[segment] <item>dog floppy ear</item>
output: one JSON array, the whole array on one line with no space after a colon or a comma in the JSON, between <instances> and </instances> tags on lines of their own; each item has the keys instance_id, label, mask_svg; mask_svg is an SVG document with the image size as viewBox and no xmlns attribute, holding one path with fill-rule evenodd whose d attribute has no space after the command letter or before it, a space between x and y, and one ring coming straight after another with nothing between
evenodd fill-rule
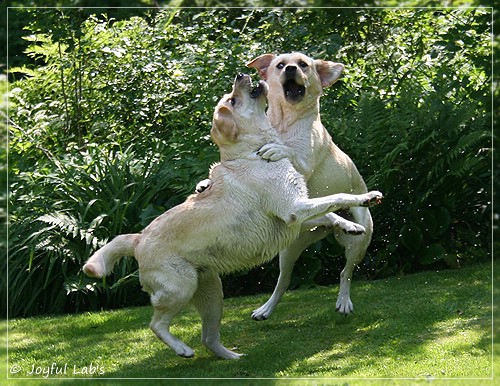
<instances>
[{"instance_id":1,"label":"dog floppy ear","mask_svg":"<svg viewBox=\"0 0 500 386\"><path fill-rule=\"evenodd\" d=\"M256 58L250 62L246 64L247 67L252 68L256 68L258 71L260 76L263 80L267 80L267 71L271 62L277 56L273 54L265 54Z\"/></svg>"},{"instance_id":2,"label":"dog floppy ear","mask_svg":"<svg viewBox=\"0 0 500 386\"><path fill-rule=\"evenodd\" d=\"M344 65L340 63L336 63L329 61L319 60L315 60L315 66L320 78L322 88L325 88L330 86L337 81L341 74L344 68Z\"/></svg>"},{"instance_id":3,"label":"dog floppy ear","mask_svg":"<svg viewBox=\"0 0 500 386\"><path fill-rule=\"evenodd\" d=\"M216 144L221 145L228 144L236 142L237 137L238 133L238 129L232 113L227 107L221 106L214 115L213 123L211 131L211 135L213 139Z\"/></svg>"}]
</instances>

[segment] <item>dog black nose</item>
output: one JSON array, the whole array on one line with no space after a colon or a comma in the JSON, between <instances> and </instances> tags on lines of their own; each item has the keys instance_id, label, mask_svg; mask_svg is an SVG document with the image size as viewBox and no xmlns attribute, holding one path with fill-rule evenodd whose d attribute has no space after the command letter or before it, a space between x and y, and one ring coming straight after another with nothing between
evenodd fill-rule
<instances>
[{"instance_id":1,"label":"dog black nose","mask_svg":"<svg viewBox=\"0 0 500 386\"><path fill-rule=\"evenodd\" d=\"M240 80L246 75L242 73L238 73L236 77L237 80Z\"/></svg>"},{"instance_id":2,"label":"dog black nose","mask_svg":"<svg viewBox=\"0 0 500 386\"><path fill-rule=\"evenodd\" d=\"M297 67L293 65L289 65L285 68L285 72L290 73L295 73L297 69Z\"/></svg>"}]
</instances>

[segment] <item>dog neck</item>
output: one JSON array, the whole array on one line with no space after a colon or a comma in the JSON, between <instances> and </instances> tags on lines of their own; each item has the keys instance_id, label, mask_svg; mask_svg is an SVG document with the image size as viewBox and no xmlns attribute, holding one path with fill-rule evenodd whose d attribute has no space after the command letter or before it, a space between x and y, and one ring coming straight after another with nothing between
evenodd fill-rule
<instances>
[{"instance_id":1,"label":"dog neck","mask_svg":"<svg viewBox=\"0 0 500 386\"><path fill-rule=\"evenodd\" d=\"M261 159L261 157L256 155L257 151L266 144L272 142L276 143L280 141L276 132L270 125L257 133L247 133L239 135L236 143L219 147L220 157L220 162L223 163L231 161L244 160L252 160Z\"/></svg>"},{"instance_id":2,"label":"dog neck","mask_svg":"<svg viewBox=\"0 0 500 386\"><path fill-rule=\"evenodd\" d=\"M310 121L312 122L320 119L319 108L319 97L310 103L301 102L296 105L292 105L285 101L269 101L269 106L267 114L271 125L281 132L287 131L296 126L298 122Z\"/></svg>"},{"instance_id":3,"label":"dog neck","mask_svg":"<svg viewBox=\"0 0 500 386\"><path fill-rule=\"evenodd\" d=\"M267 160L263 160L262 156L257 155L258 149L257 149L243 155L239 155L236 157L225 157L221 154L220 164L224 165L228 167L231 167L240 163L241 162L247 163L249 161L263 161L267 162Z\"/></svg>"}]
</instances>

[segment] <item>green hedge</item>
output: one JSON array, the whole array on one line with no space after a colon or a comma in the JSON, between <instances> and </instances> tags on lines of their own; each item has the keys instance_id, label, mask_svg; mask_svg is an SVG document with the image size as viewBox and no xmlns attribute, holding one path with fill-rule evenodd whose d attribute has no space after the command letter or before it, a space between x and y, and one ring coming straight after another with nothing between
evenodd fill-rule
<instances>
[{"instance_id":1,"label":"green hedge","mask_svg":"<svg viewBox=\"0 0 500 386\"><path fill-rule=\"evenodd\" d=\"M11 316L115 307L148 302L140 289L134 260L125 258L103 282L85 278L79 268L95 249L119 233L138 231L156 216L184 199L219 156L209 137L213 109L220 96L229 91L236 72L252 72L243 65L261 53L301 51L313 57L339 61L347 66L342 80L326 91L322 101L322 119L337 144L352 157L371 189L379 189L387 195L382 205L374 209L375 238L357 274L373 278L430 268L456 266L490 258L491 157L491 78L490 15L487 9L452 10L398 9L170 9L117 21L98 14L89 16L77 9L13 10L9 16L31 20L27 34L29 65L11 68L10 193L9 299ZM342 252L331 236L310 247L295 269L293 286L335 283L343 263ZM277 277L277 263L224 278L228 296L272 289Z\"/></svg>"}]
</instances>

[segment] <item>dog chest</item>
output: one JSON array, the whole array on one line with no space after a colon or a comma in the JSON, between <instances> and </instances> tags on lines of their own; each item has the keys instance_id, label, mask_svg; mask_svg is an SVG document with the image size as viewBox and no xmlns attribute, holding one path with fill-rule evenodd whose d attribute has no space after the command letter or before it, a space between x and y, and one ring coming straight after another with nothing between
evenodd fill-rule
<instances>
[{"instance_id":1,"label":"dog chest","mask_svg":"<svg viewBox=\"0 0 500 386\"><path fill-rule=\"evenodd\" d=\"M298 230L291 228L280 219L276 217L262 216L255 212L248 211L244 216L235 218L235 222L230 225L213 238L212 242L203 250L196 251L193 257L199 261L199 266L210 267L220 273L228 273L257 266L272 259L278 252L292 241L298 234ZM203 255L203 259L197 259Z\"/></svg>"}]
</instances>

